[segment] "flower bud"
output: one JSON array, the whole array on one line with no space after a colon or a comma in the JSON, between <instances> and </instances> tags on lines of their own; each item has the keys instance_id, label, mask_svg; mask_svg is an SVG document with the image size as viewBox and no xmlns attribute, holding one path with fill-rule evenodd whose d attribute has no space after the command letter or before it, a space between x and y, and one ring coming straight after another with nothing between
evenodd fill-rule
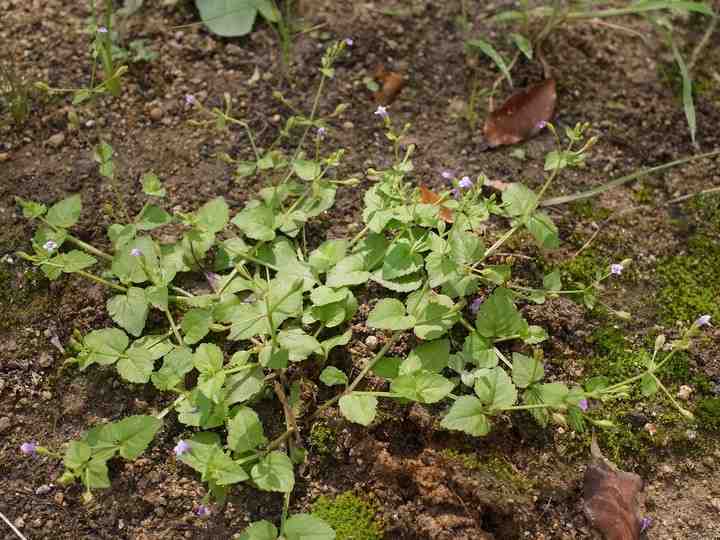
<instances>
[{"instance_id":1,"label":"flower bud","mask_svg":"<svg viewBox=\"0 0 720 540\"><path fill-rule=\"evenodd\" d=\"M66 486L72 484L75 480L75 475L69 471L65 471L56 481L59 485Z\"/></svg>"}]
</instances>

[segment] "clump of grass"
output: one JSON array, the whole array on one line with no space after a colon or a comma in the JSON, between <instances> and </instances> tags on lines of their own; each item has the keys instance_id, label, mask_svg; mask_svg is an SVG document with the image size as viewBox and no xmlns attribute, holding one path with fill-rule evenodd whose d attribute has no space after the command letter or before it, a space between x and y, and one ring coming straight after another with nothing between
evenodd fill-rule
<instances>
[{"instance_id":1,"label":"clump of grass","mask_svg":"<svg viewBox=\"0 0 720 540\"><path fill-rule=\"evenodd\" d=\"M383 533L383 527L381 521L376 517L378 510L377 505L359 497L353 493L348 491L334 497L322 496L313 504L312 513L327 522L336 532L336 540L381 540Z\"/></svg>"}]
</instances>

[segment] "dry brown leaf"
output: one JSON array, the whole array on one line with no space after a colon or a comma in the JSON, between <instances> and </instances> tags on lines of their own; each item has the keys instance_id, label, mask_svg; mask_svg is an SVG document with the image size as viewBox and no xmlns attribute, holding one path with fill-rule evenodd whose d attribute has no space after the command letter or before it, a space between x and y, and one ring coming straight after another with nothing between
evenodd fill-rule
<instances>
[{"instance_id":1,"label":"dry brown leaf","mask_svg":"<svg viewBox=\"0 0 720 540\"><path fill-rule=\"evenodd\" d=\"M545 123L552 119L556 101L556 84L554 79L547 79L512 95L499 108L492 112L486 120L483 129L485 138L489 146L493 147L501 145L514 144L526 140L539 132Z\"/></svg>"},{"instance_id":2,"label":"dry brown leaf","mask_svg":"<svg viewBox=\"0 0 720 540\"><path fill-rule=\"evenodd\" d=\"M584 480L584 511L592 526L602 535L605 540L639 540L641 532L641 519L639 515L639 505L637 497L643 487L643 480L636 474L619 470L617 466L603 456L593 436L591 448L592 460L585 473Z\"/></svg>"},{"instance_id":3,"label":"dry brown leaf","mask_svg":"<svg viewBox=\"0 0 720 540\"><path fill-rule=\"evenodd\" d=\"M386 71L384 65L380 64L375 68L374 78L380 86L380 90L373 94L375 102L379 105L389 105L395 100L401 91L405 84L405 79L402 74L391 71Z\"/></svg>"},{"instance_id":4,"label":"dry brown leaf","mask_svg":"<svg viewBox=\"0 0 720 540\"><path fill-rule=\"evenodd\" d=\"M447 223L452 223L453 219L452 210L439 203L441 199L439 195L420 184L420 196L421 203L437 205L439 206L439 217Z\"/></svg>"}]
</instances>

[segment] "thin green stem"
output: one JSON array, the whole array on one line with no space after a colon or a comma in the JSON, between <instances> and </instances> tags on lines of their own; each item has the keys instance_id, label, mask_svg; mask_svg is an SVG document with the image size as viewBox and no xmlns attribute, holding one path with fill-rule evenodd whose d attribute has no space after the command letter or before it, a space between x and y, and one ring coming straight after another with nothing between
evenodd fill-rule
<instances>
[{"instance_id":1,"label":"thin green stem","mask_svg":"<svg viewBox=\"0 0 720 540\"><path fill-rule=\"evenodd\" d=\"M183 340L180 334L174 319L169 309L165 308L164 312L168 321L170 325L175 338L177 342L178 346L182 346Z\"/></svg>"},{"instance_id":2,"label":"thin green stem","mask_svg":"<svg viewBox=\"0 0 720 540\"><path fill-rule=\"evenodd\" d=\"M83 270L78 270L74 272L86 278L96 282L104 285L112 289L120 291L126 293L128 289L125 287L111 282L106 280L105 279L90 273Z\"/></svg>"}]
</instances>

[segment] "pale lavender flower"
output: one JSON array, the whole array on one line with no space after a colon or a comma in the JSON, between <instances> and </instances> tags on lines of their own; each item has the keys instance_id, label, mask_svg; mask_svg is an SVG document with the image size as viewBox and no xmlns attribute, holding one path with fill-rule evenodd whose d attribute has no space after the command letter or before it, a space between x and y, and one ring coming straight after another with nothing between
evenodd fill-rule
<instances>
[{"instance_id":1,"label":"pale lavender flower","mask_svg":"<svg viewBox=\"0 0 720 540\"><path fill-rule=\"evenodd\" d=\"M387 108L383 106L378 106L374 114L383 118L384 119L388 117L388 115Z\"/></svg>"},{"instance_id":2,"label":"pale lavender flower","mask_svg":"<svg viewBox=\"0 0 720 540\"><path fill-rule=\"evenodd\" d=\"M535 127L537 131L539 131L545 128L548 124L546 121L541 121L537 123Z\"/></svg>"},{"instance_id":3,"label":"pale lavender flower","mask_svg":"<svg viewBox=\"0 0 720 540\"><path fill-rule=\"evenodd\" d=\"M454 178L454 174L450 171L446 170L444 171L442 171L441 175L444 179L448 180L452 180Z\"/></svg>"},{"instance_id":4,"label":"pale lavender flower","mask_svg":"<svg viewBox=\"0 0 720 540\"><path fill-rule=\"evenodd\" d=\"M468 176L464 176L459 182L458 184L460 188L464 189L468 189L472 187L473 186L473 182L471 180Z\"/></svg>"},{"instance_id":5,"label":"pale lavender flower","mask_svg":"<svg viewBox=\"0 0 720 540\"><path fill-rule=\"evenodd\" d=\"M190 451L191 448L189 443L188 442L184 440L180 440L177 444L173 449L173 453L174 452L176 456L179 456L186 453L186 452Z\"/></svg>"},{"instance_id":6,"label":"pale lavender flower","mask_svg":"<svg viewBox=\"0 0 720 540\"><path fill-rule=\"evenodd\" d=\"M711 315L707 314L705 314L698 318L695 324L699 327L705 326L710 324L711 319Z\"/></svg>"},{"instance_id":7,"label":"pale lavender flower","mask_svg":"<svg viewBox=\"0 0 720 540\"><path fill-rule=\"evenodd\" d=\"M130 255L134 257L140 257L143 255L142 251L138 248L134 248L130 251Z\"/></svg>"},{"instance_id":8,"label":"pale lavender flower","mask_svg":"<svg viewBox=\"0 0 720 540\"><path fill-rule=\"evenodd\" d=\"M208 506L204 505L201 505L196 508L194 512L196 516L201 517L206 517L210 515L210 510Z\"/></svg>"},{"instance_id":9,"label":"pale lavender flower","mask_svg":"<svg viewBox=\"0 0 720 540\"><path fill-rule=\"evenodd\" d=\"M54 241L52 240L48 240L43 246L43 247L47 252L51 253L57 249L58 248L58 244Z\"/></svg>"},{"instance_id":10,"label":"pale lavender flower","mask_svg":"<svg viewBox=\"0 0 720 540\"><path fill-rule=\"evenodd\" d=\"M589 406L588 404L588 400L586 399L581 399L578 404L579 408L583 411L587 411Z\"/></svg>"},{"instance_id":11,"label":"pale lavender flower","mask_svg":"<svg viewBox=\"0 0 720 540\"><path fill-rule=\"evenodd\" d=\"M652 523L652 522L651 518L647 517L643 517L640 524L641 528L641 532L642 532L648 529Z\"/></svg>"},{"instance_id":12,"label":"pale lavender flower","mask_svg":"<svg viewBox=\"0 0 720 540\"><path fill-rule=\"evenodd\" d=\"M614 263L616 264L612 264L610 268L611 274L616 275L621 275L621 274L623 270L623 266L620 264Z\"/></svg>"},{"instance_id":13,"label":"pale lavender flower","mask_svg":"<svg viewBox=\"0 0 720 540\"><path fill-rule=\"evenodd\" d=\"M458 188L453 188L451 191L452 196L456 199L460 198L460 192Z\"/></svg>"},{"instance_id":14,"label":"pale lavender flower","mask_svg":"<svg viewBox=\"0 0 720 540\"><path fill-rule=\"evenodd\" d=\"M326 128L321 126L317 130L317 135L320 140L323 140L325 137L327 132Z\"/></svg>"},{"instance_id":15,"label":"pale lavender flower","mask_svg":"<svg viewBox=\"0 0 720 540\"><path fill-rule=\"evenodd\" d=\"M108 32L108 29L104 26L99 26L97 30L98 33L104 34Z\"/></svg>"},{"instance_id":16,"label":"pale lavender flower","mask_svg":"<svg viewBox=\"0 0 720 540\"><path fill-rule=\"evenodd\" d=\"M482 298L478 297L474 299L470 305L470 310L475 316L479 310L482 303Z\"/></svg>"},{"instance_id":17,"label":"pale lavender flower","mask_svg":"<svg viewBox=\"0 0 720 540\"><path fill-rule=\"evenodd\" d=\"M35 457L37 454L37 442L26 442L21 445L20 450L23 454Z\"/></svg>"},{"instance_id":18,"label":"pale lavender flower","mask_svg":"<svg viewBox=\"0 0 720 540\"><path fill-rule=\"evenodd\" d=\"M354 44L354 40L351 38L345 38L344 42L348 47L352 47Z\"/></svg>"},{"instance_id":19,"label":"pale lavender flower","mask_svg":"<svg viewBox=\"0 0 720 540\"><path fill-rule=\"evenodd\" d=\"M191 94L186 94L184 98L186 104L191 105L195 104L196 100L196 98Z\"/></svg>"}]
</instances>

